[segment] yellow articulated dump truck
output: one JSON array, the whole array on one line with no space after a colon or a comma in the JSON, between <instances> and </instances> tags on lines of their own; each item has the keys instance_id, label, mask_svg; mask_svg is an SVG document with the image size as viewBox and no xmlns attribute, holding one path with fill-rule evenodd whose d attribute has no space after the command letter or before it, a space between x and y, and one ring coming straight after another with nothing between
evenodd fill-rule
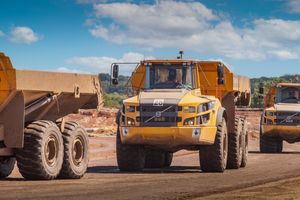
<instances>
[{"instance_id":1,"label":"yellow articulated dump truck","mask_svg":"<svg viewBox=\"0 0 300 200\"><path fill-rule=\"evenodd\" d=\"M101 97L100 83L98 76L62 73L18 70L14 69L9 58L0 52L0 178L4 178L10 175L16 162L20 172L24 178L29 179L78 178L82 177L86 171L88 163L88 139L84 128L75 122L66 122L62 118L66 115L75 112L80 108L89 108L96 107Z\"/></svg>"},{"instance_id":2,"label":"yellow articulated dump truck","mask_svg":"<svg viewBox=\"0 0 300 200\"><path fill-rule=\"evenodd\" d=\"M279 83L272 86L265 97L265 108L261 118L260 139L260 151L264 153L278 153L282 152L283 144L283 140L284 140L290 143L299 142L300 140L300 84L294 83ZM261 94L265 93L264 92L264 88L260 89Z\"/></svg>"},{"instance_id":3,"label":"yellow articulated dump truck","mask_svg":"<svg viewBox=\"0 0 300 200\"><path fill-rule=\"evenodd\" d=\"M139 171L145 168L161 168L170 166L174 152L184 149L188 150L199 151L201 170L207 172L222 172L227 168L237 168L246 166L248 151L247 123L244 117L237 116L235 110L236 106L248 106L250 102L250 83L248 78L234 75L221 61L202 61L175 59L173 60L147 60L139 62L129 81L132 89L136 95L124 101L117 118L118 127L116 149L118 166L121 171ZM117 85L120 63L112 63L112 83Z\"/></svg>"}]
</instances>

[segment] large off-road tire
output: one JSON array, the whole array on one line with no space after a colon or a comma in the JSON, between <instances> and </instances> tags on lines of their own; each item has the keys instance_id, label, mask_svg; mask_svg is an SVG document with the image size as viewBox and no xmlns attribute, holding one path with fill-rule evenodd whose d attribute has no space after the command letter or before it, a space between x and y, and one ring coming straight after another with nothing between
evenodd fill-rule
<instances>
[{"instance_id":1,"label":"large off-road tire","mask_svg":"<svg viewBox=\"0 0 300 200\"><path fill-rule=\"evenodd\" d=\"M14 157L1 157L0 160L0 179L3 179L9 176L13 170L15 165L16 160L15 159Z\"/></svg>"},{"instance_id":2,"label":"large off-road tire","mask_svg":"<svg viewBox=\"0 0 300 200\"><path fill-rule=\"evenodd\" d=\"M247 165L248 155L248 144L249 140L248 135L248 123L246 118L244 118L243 120L242 118L243 126L242 137L243 151L241 165L241 167L245 167Z\"/></svg>"},{"instance_id":3,"label":"large off-road tire","mask_svg":"<svg viewBox=\"0 0 300 200\"><path fill-rule=\"evenodd\" d=\"M237 117L235 119L235 129L234 133L229 133L228 136L228 155L227 168L230 169L238 169L241 165L243 149L242 140L242 122L241 118Z\"/></svg>"},{"instance_id":4,"label":"large off-road tire","mask_svg":"<svg viewBox=\"0 0 300 200\"><path fill-rule=\"evenodd\" d=\"M282 139L276 138L278 137L273 137L267 136L261 133L260 131L260 152L263 153L281 153L283 148L283 143Z\"/></svg>"},{"instance_id":5,"label":"large off-road tire","mask_svg":"<svg viewBox=\"0 0 300 200\"><path fill-rule=\"evenodd\" d=\"M173 157L173 153L167 152L165 152L165 158L164 167L170 167L172 163Z\"/></svg>"},{"instance_id":6,"label":"large off-road tire","mask_svg":"<svg viewBox=\"0 0 300 200\"><path fill-rule=\"evenodd\" d=\"M165 166L166 160L166 153L163 151L159 150L147 149L146 151L145 164L145 168L163 168Z\"/></svg>"},{"instance_id":7,"label":"large off-road tire","mask_svg":"<svg viewBox=\"0 0 300 200\"><path fill-rule=\"evenodd\" d=\"M200 156L200 166L203 172L223 172L226 168L227 161L228 141L227 127L225 118L223 118L222 121L217 124L217 133L215 139L215 141L213 145L209 145L202 148L201 148L199 156Z\"/></svg>"},{"instance_id":8,"label":"large off-road tire","mask_svg":"<svg viewBox=\"0 0 300 200\"><path fill-rule=\"evenodd\" d=\"M119 128L118 128L116 140L116 145L117 161L119 169L123 172L138 171L142 171L145 165L145 150L143 146L137 145L132 145L122 144Z\"/></svg>"},{"instance_id":9,"label":"large off-road tire","mask_svg":"<svg viewBox=\"0 0 300 200\"><path fill-rule=\"evenodd\" d=\"M61 171L59 175L59 178L65 178L78 179L82 177L85 173L87 169L89 160L88 157L88 137L84 128L77 123L75 122L66 122L63 133L64 149L64 156L63 165Z\"/></svg>"},{"instance_id":10,"label":"large off-road tire","mask_svg":"<svg viewBox=\"0 0 300 200\"><path fill-rule=\"evenodd\" d=\"M42 179L46 180L53 179L57 177L62 167L63 161L63 141L62 136L59 129L55 123L49 121L39 120L41 121L36 121L30 124L25 128L24 137L24 145L23 149L19 149L16 154L17 161L17 165L22 176L27 179Z\"/></svg>"}]
</instances>

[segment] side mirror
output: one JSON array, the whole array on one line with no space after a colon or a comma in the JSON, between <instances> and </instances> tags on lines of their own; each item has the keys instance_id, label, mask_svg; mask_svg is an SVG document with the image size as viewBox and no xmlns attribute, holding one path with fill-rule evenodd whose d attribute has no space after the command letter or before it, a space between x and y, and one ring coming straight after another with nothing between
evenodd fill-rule
<instances>
[{"instance_id":1,"label":"side mirror","mask_svg":"<svg viewBox=\"0 0 300 200\"><path fill-rule=\"evenodd\" d=\"M119 65L115 64L112 66L112 71L111 80L113 85L118 85L119 70Z\"/></svg>"},{"instance_id":2,"label":"side mirror","mask_svg":"<svg viewBox=\"0 0 300 200\"><path fill-rule=\"evenodd\" d=\"M264 89L264 84L261 82L259 85L259 94L264 95L264 91L265 87Z\"/></svg>"},{"instance_id":3,"label":"side mirror","mask_svg":"<svg viewBox=\"0 0 300 200\"><path fill-rule=\"evenodd\" d=\"M223 85L225 83L224 74L224 65L220 64L218 64L217 69L218 83L219 85Z\"/></svg>"}]
</instances>

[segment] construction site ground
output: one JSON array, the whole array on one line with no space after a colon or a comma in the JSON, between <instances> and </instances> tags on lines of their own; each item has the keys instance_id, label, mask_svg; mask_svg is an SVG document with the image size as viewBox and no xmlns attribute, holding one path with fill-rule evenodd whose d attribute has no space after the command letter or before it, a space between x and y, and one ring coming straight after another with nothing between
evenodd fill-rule
<instances>
[{"instance_id":1,"label":"construction site ground","mask_svg":"<svg viewBox=\"0 0 300 200\"><path fill-rule=\"evenodd\" d=\"M16 166L10 178L0 181L0 199L13 199L82 199L86 200L91 199L163 199L250 199L254 198L261 199L300 199L300 143L292 144L284 143L284 151L280 154L265 154L259 153L258 142L259 144L259 124L260 112L240 112L239 114L248 116L250 133L249 158L247 166L238 170L227 170L223 173L202 173L199 167L199 156L198 152L192 151L180 151L176 153L171 167L163 169L146 169L142 172L138 173L122 173L118 170L115 152L115 135L116 127L114 120L117 110L104 108L99 112L91 110L83 110L78 114L73 114L67 117L68 120L78 120L88 129L90 137L90 161L87 174L81 179L77 180L29 181L24 180L18 171Z\"/></svg>"}]
</instances>

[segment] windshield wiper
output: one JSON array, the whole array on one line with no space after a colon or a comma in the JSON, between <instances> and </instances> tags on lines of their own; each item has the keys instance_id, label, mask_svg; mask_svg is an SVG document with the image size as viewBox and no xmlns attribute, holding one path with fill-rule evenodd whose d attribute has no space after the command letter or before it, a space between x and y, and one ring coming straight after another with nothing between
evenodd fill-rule
<instances>
[{"instance_id":1,"label":"windshield wiper","mask_svg":"<svg viewBox=\"0 0 300 200\"><path fill-rule=\"evenodd\" d=\"M187 90L191 90L193 88L189 85L186 85L181 83L177 83L179 84L175 87L178 88L183 88Z\"/></svg>"}]
</instances>

